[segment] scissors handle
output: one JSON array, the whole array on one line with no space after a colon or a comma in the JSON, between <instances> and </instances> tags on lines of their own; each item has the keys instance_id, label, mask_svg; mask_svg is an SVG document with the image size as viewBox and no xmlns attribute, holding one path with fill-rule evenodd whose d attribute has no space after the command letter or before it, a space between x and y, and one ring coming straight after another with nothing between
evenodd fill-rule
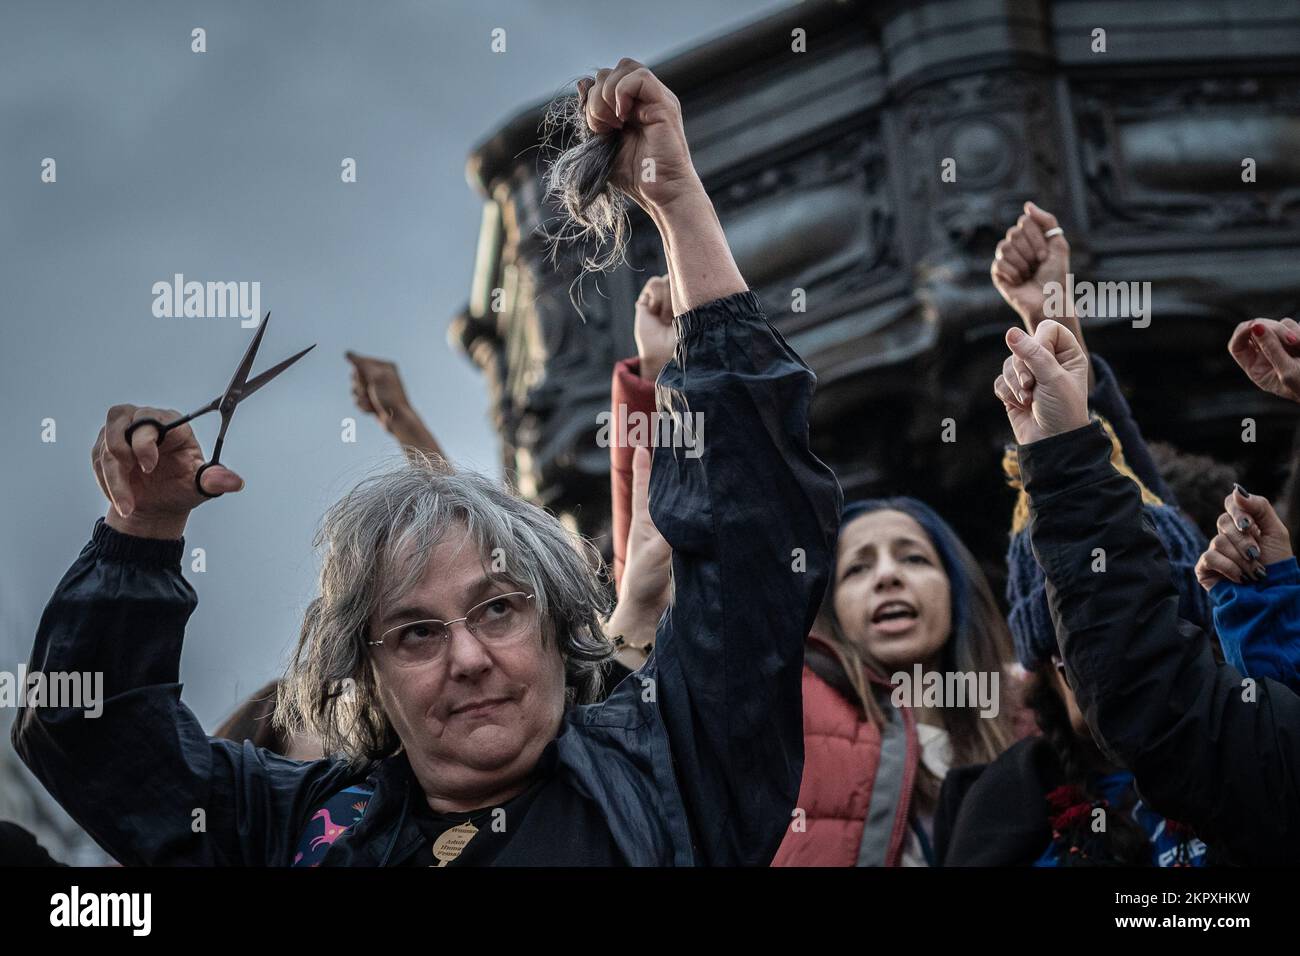
<instances>
[{"instance_id":1,"label":"scissors handle","mask_svg":"<svg viewBox=\"0 0 1300 956\"><path fill-rule=\"evenodd\" d=\"M128 444L131 443L134 432L144 425L152 425L157 429L156 444L161 444L167 432L183 422L179 421L168 423L163 423L151 417L135 420L125 429L125 438Z\"/></svg>"},{"instance_id":2,"label":"scissors handle","mask_svg":"<svg viewBox=\"0 0 1300 956\"><path fill-rule=\"evenodd\" d=\"M130 444L133 433L140 427L146 425L153 425L157 430L156 444L161 444L170 429L186 423L195 416L190 415L169 423L163 423L151 417L139 419L128 426L125 431L126 441ZM218 463L215 454L213 460L204 463L195 474L195 487L199 494L206 498L213 498L220 497L223 493L209 493L202 487L201 478L205 470ZM219 447L216 452L219 456Z\"/></svg>"},{"instance_id":3,"label":"scissors handle","mask_svg":"<svg viewBox=\"0 0 1300 956\"><path fill-rule=\"evenodd\" d=\"M199 494L209 499L222 496L225 493L209 493L202 487L201 478L205 470L219 463L214 460L204 463L198 470L195 475L195 487Z\"/></svg>"}]
</instances>

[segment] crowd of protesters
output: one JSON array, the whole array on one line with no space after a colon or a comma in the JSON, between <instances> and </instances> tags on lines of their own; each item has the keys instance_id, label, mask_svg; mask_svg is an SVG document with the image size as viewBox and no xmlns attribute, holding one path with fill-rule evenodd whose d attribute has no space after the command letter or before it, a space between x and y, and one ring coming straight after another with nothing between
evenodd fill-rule
<instances>
[{"instance_id":1,"label":"crowd of protesters","mask_svg":"<svg viewBox=\"0 0 1300 956\"><path fill-rule=\"evenodd\" d=\"M329 510L320 533L322 576L288 668L209 737L179 698L178 659L196 593L179 572L187 514L204 500L193 486L201 453L188 425L156 442L147 425L125 439L128 424L166 412L115 405L91 455L110 508L50 601L36 638L32 668L105 672L104 716L51 707L24 707L12 737L18 753L59 802L116 859L127 864L381 865L1186 866L1287 862L1297 857L1300 807L1300 578L1283 509L1225 479L1211 507L1167 466L1179 456L1149 446L1104 357L1089 351L1074 310L1047 317L1045 288L1070 273L1070 245L1055 216L1030 201L992 252L991 282L1020 320L1006 335L1008 354L987 401L1002 401L1013 437L1002 466L1018 500L1008 516L1006 616L971 551L933 505L907 496L844 502L836 479L808 446L813 375L764 316L740 274L690 157L677 98L645 67L627 59L578 85L579 144L554 167L552 185L581 228L599 228L623 197L640 205L660 233L668 274L647 280L633 317L637 353L612 369L611 422L700 415L709 427L693 456L617 427L611 439L612 587L592 546L497 482L455 468L406 396L394 364L348 352L357 406L376 416L407 452L405 466L369 477ZM1300 403L1300 325L1259 318L1235 329L1226 348L1258 388ZM995 703L899 696L900 675L986 677ZM222 465L202 476L209 491L238 491L243 480Z\"/></svg>"}]
</instances>

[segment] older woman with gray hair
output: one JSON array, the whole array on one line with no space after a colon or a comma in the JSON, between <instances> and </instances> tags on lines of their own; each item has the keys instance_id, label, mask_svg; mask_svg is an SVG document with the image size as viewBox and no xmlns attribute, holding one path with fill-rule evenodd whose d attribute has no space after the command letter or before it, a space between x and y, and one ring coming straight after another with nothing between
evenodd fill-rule
<instances>
[{"instance_id":1,"label":"older woman with gray hair","mask_svg":"<svg viewBox=\"0 0 1300 956\"><path fill-rule=\"evenodd\" d=\"M620 606L605 624L602 592L585 546L550 515L485 478L449 472L437 459L419 459L363 482L329 512L319 537L324 553L320 595L310 605L285 683L280 718L289 729L318 734L329 756L303 763L206 735L180 699L178 673L184 629L197 597L180 572L186 518L203 500L194 483L203 455L188 425L169 430L160 444L149 425L124 435L133 420L164 417L156 409L114 406L92 454L96 475L112 504L52 598L40 624L31 666L46 671L103 671L105 696L98 720L70 708L27 706L14 729L15 748L55 797L115 857L127 864L382 865L748 865L769 863L791 818L802 772L801 671L804 639L824 593L840 505L838 484L809 448L807 415L814 377L767 321L741 277L688 152L677 98L642 65L626 60L582 83L582 114L592 135L618 137L608 180L647 212L664 239L679 346L658 380L673 409L709 426L691 452L658 446L649 483L652 519L673 549L674 603L658 623L654 651L642 668L594 705L612 635L638 627L639 607ZM206 493L238 491L243 479L216 465L200 476Z\"/></svg>"}]
</instances>

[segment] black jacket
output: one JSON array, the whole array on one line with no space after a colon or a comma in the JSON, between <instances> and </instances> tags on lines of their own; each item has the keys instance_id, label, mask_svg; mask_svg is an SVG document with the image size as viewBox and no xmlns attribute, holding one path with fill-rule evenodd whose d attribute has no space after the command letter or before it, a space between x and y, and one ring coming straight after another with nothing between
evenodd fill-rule
<instances>
[{"instance_id":1,"label":"black jacket","mask_svg":"<svg viewBox=\"0 0 1300 956\"><path fill-rule=\"evenodd\" d=\"M979 770L965 779L950 773L944 780L943 795L962 785L959 807L951 824L949 838L941 849L943 866L1006 866L1031 865L1041 857L1052 838L1046 795L1064 782L1064 774L1048 740L1041 736L1033 736L1017 742L990 764L961 770Z\"/></svg>"},{"instance_id":2,"label":"black jacket","mask_svg":"<svg viewBox=\"0 0 1300 956\"><path fill-rule=\"evenodd\" d=\"M643 865L764 865L770 861L786 830L798 794L803 761L801 686L804 641L829 581L841 496L833 475L809 450L807 418L815 377L765 319L752 292L709 303L676 319L684 363L670 362L659 382L679 393L704 423L701 456L662 446L655 451L650 490L652 518L673 549L674 606L661 622L652 659L600 704L569 708L554 744L558 773L599 808L625 861ZM362 820L330 846L325 865L379 865L396 862L423 838L412 818L409 764L401 753L359 770L334 759L294 762L253 746L209 738L180 698L179 662L186 621L196 606L195 593L179 572L184 542L139 539L117 533L100 521L91 540L60 583L42 617L30 666L44 671L104 671L105 702L97 720L77 710L25 708L12 735L17 752L66 810L110 853L125 864L288 864L312 810L345 787L364 781L373 792Z\"/></svg>"},{"instance_id":3,"label":"black jacket","mask_svg":"<svg viewBox=\"0 0 1300 956\"><path fill-rule=\"evenodd\" d=\"M1035 861L1051 835L1044 794L1063 782L1061 770L1049 748L1019 744L1004 754L989 782L978 782L988 763L952 768L944 779L935 816L935 850L944 865L1010 865ZM1102 356L1094 352L1089 355L1095 381L1088 398L1089 407L1108 420L1119 442L1127 463L1137 477L1167 505L1177 506L1173 493L1161 475L1112 369ZM969 792L987 803L966 812L964 800ZM1027 815L1023 820L1012 819L1010 815L1021 811ZM1189 529L1199 537L1199 531L1188 521ZM1013 775L1019 771L1026 776L1018 781ZM961 833L956 830L961 813Z\"/></svg>"},{"instance_id":4,"label":"black jacket","mask_svg":"<svg viewBox=\"0 0 1300 956\"><path fill-rule=\"evenodd\" d=\"M1300 853L1300 697L1274 680L1248 681L1232 667L1216 663L1204 634L1178 617L1178 598L1161 544L1144 520L1138 487L1109 464L1110 444L1096 423L1019 448L1020 462L1031 504L1030 540L1046 577L1048 599L1071 686L1094 737L1111 760L1131 770L1145 802L1163 815L1186 823L1234 863L1294 865ZM1093 573L1094 550L1105 551L1106 571Z\"/></svg>"}]
</instances>

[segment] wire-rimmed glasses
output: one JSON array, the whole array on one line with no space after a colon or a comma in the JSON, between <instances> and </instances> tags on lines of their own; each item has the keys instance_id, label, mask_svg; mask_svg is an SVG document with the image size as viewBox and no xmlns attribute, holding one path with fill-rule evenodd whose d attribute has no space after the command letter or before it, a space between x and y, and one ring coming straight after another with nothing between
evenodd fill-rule
<instances>
[{"instance_id":1,"label":"wire-rimmed glasses","mask_svg":"<svg viewBox=\"0 0 1300 956\"><path fill-rule=\"evenodd\" d=\"M382 646L398 666L415 666L435 661L442 657L450 643L452 625L462 622L475 638L488 647L508 646L528 636L535 621L534 595L518 591L493 596L470 609L463 617L449 621L430 619L402 623L384 631L379 640L366 642L370 646Z\"/></svg>"}]
</instances>

